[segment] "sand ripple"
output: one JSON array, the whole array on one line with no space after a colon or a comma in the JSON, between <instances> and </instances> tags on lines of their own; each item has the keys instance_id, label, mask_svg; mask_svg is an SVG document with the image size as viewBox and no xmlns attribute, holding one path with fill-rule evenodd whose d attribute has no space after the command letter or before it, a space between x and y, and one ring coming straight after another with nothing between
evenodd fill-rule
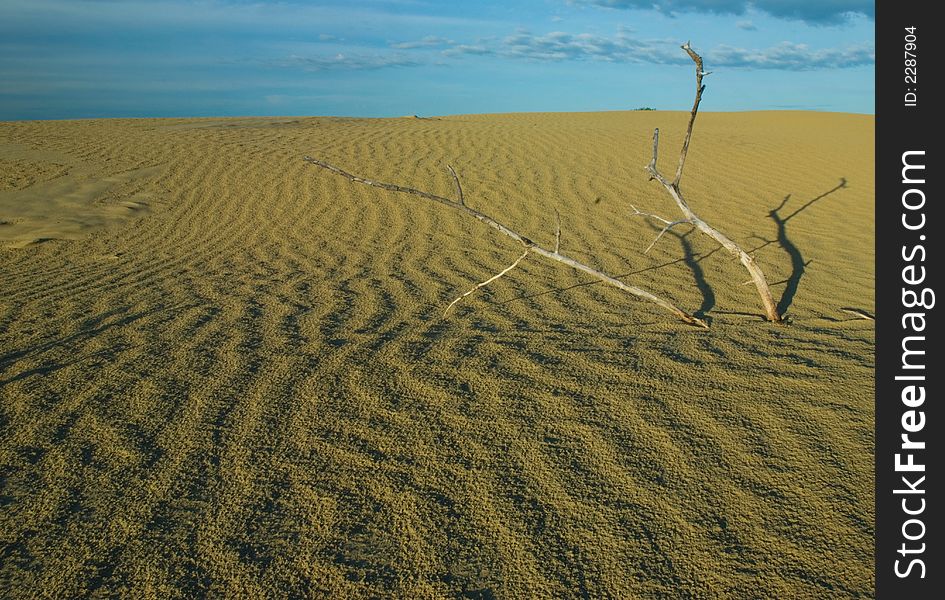
<instances>
[{"instance_id":1,"label":"sand ripple","mask_svg":"<svg viewBox=\"0 0 945 600\"><path fill-rule=\"evenodd\" d=\"M698 214L752 249L794 321L790 328L767 325L741 267L699 235L679 230L642 255L656 231L628 207L673 215L670 203L644 174L652 127L660 126L667 149L680 143L685 114L647 113L476 115L429 119L208 119L1 123L1 211L24 210L23 198L44 199L42 219L79 214L77 230L32 236L52 241L0 251L0 582L4 596L114 594L127 596L326 597L855 597L872 595L873 324L838 310L853 306L873 313L873 118L813 113L701 114L682 186ZM710 331L689 329L652 307L536 258L459 305L446 322L440 316L450 299L509 264L519 253L513 242L430 203L353 184L301 162L306 153L378 179L451 194L448 161L462 176L468 202L537 240L553 244L555 207L562 214L564 251L712 318ZM125 210L125 217L88 225L95 213ZM782 218L807 205L780 228L771 210Z\"/></svg>"}]
</instances>

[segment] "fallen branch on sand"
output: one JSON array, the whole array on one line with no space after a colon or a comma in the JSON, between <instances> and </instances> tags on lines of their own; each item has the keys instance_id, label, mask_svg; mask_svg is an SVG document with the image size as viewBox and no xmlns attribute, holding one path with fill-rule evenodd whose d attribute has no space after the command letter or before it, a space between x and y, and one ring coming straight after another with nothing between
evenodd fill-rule
<instances>
[{"instance_id":1,"label":"fallen branch on sand","mask_svg":"<svg viewBox=\"0 0 945 600\"><path fill-rule=\"evenodd\" d=\"M560 253L560 217L556 234L556 244L553 250L540 245L500 223L491 217L466 205L459 179L451 166L449 170L454 179L457 191L457 199L455 200L420 190L388 183L381 182L351 174L338 167L312 157L307 156L303 159L311 164L331 171L351 181L390 191L417 196L459 211L480 221L523 245L525 252L511 265L493 277L477 285L469 291L461 295L448 306L444 314L457 302L471 293L506 274L516 266L529 254L535 254L566 265L595 277L602 281L637 297L651 302L669 311L686 323L708 328L706 322L682 310L669 301L639 287L627 284L603 272Z\"/></svg>"},{"instance_id":2,"label":"fallen branch on sand","mask_svg":"<svg viewBox=\"0 0 945 600\"><path fill-rule=\"evenodd\" d=\"M446 166L455 183L456 200L416 189L378 181L354 175L324 161L306 156L305 161L338 174L351 181L390 191L414 195L457 210L482 222L522 244L526 251L509 266L459 296L450 303L444 312L445 317L454 305L477 290L508 274L530 254L536 254L579 270L637 297L654 303L671 312L685 322L707 328L707 322L682 310L669 301L639 287L627 284L603 272L560 253L561 223L558 214L554 250L548 249L503 225L491 217L467 205L459 177L451 165ZM680 189L680 183L692 135L693 128L704 89L703 78L710 73L704 72L703 59L687 43L681 47L696 64L696 94L674 177L671 181L658 170L659 128L654 130L652 159L646 167L651 179L659 182L673 199L683 215L681 219L669 220L654 214L641 211L631 204L635 216L644 216L658 220L665 225L644 252L649 252L665 233L678 225L689 224L717 242L739 260L748 271L762 301L767 319L778 324L783 322L764 274L751 255L729 238L697 216L690 208Z\"/></svg>"}]
</instances>

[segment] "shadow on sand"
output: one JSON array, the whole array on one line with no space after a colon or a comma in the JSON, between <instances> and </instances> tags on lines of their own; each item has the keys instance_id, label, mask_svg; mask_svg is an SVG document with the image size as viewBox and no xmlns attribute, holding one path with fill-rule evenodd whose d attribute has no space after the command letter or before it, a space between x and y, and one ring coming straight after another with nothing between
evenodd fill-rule
<instances>
[{"instance_id":1,"label":"shadow on sand","mask_svg":"<svg viewBox=\"0 0 945 600\"><path fill-rule=\"evenodd\" d=\"M785 289L777 306L779 314L784 315L793 302L806 268L813 261L805 260L800 250L787 234L787 222L824 198L848 186L847 178L840 178L840 182L832 188L813 198L786 216L780 215L792 197L789 193L777 207L769 211L769 216L777 225L777 239L771 240L757 236L764 243L749 250L750 255L775 242L787 253L791 261L791 274L787 279L770 285L786 284ZM700 263L721 249L721 246L704 253L695 253L689 237L695 229L680 234L670 230L666 232L679 240L684 257L645 268L614 276L619 279L684 262L691 271L696 284L703 296L702 304L693 314L699 318L711 320L708 312L764 318L764 315L732 311L722 311L714 310L716 299L713 289L706 279ZM601 284L601 281L588 281L561 288L555 288L533 294L518 296L502 302L504 304L545 295L559 293L582 287ZM649 224L654 231L658 231L662 228Z\"/></svg>"},{"instance_id":2,"label":"shadow on sand","mask_svg":"<svg viewBox=\"0 0 945 600\"><path fill-rule=\"evenodd\" d=\"M707 313L713 309L717 300L713 289L706 279L700 262L719 249L701 255L694 252L689 237L696 229L691 227L690 231L681 234L668 229L666 233L673 236L679 241L683 256L682 260L691 271L695 284L699 289L703 298L699 309L693 312L693 315L711 323L711 318ZM664 229L649 223L651 229L658 232Z\"/></svg>"},{"instance_id":3,"label":"shadow on sand","mask_svg":"<svg viewBox=\"0 0 945 600\"><path fill-rule=\"evenodd\" d=\"M69 348L74 352L80 344L107 332L112 329L130 324L155 314L169 310L180 310L186 307L182 304L170 307L162 306L149 310L132 313L127 307L117 308L85 320L77 332L61 337L35 342L21 349L0 356L0 373L5 372L22 360L35 358L55 349ZM0 387L33 375L47 375L62 368L95 358L107 360L112 357L118 348L110 348L86 354L76 354L65 360L54 360L37 367L23 371L15 375L0 379Z\"/></svg>"},{"instance_id":4,"label":"shadow on sand","mask_svg":"<svg viewBox=\"0 0 945 600\"><path fill-rule=\"evenodd\" d=\"M796 216L824 198L848 186L847 178L841 178L839 184L810 200L786 216L780 214L791 199L791 194L786 195L779 206L769 211L769 216L775 223L777 227L777 236L776 240L763 239L764 243L750 251L753 253L770 244L776 242L789 255L791 262L791 273L787 280L775 284L785 283L786 287L777 306L778 313L784 315L793 302L806 268L813 261L805 260L800 250L787 234L787 223Z\"/></svg>"}]
</instances>

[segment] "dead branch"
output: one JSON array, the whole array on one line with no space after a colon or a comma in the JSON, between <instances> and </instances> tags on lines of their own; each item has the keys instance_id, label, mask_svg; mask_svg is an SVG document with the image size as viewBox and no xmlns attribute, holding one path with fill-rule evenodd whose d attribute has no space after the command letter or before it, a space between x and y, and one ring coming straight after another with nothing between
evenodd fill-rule
<instances>
[{"instance_id":1,"label":"dead branch","mask_svg":"<svg viewBox=\"0 0 945 600\"><path fill-rule=\"evenodd\" d=\"M648 247L644 250L644 254L648 254L649 252L664 234L677 225L684 224L692 224L688 219L683 219L671 222L657 215L650 213L646 213L641 211L631 204L631 207L635 210L633 216L640 216L649 217L665 223L665 225Z\"/></svg>"},{"instance_id":2,"label":"dead branch","mask_svg":"<svg viewBox=\"0 0 945 600\"><path fill-rule=\"evenodd\" d=\"M446 317L451 308L457 303L477 290L502 277L515 268L531 251L530 249L526 249L524 253L508 267L490 278L478 284L468 291L453 300L444 311L443 316Z\"/></svg>"},{"instance_id":3,"label":"dead branch","mask_svg":"<svg viewBox=\"0 0 945 600\"><path fill-rule=\"evenodd\" d=\"M454 180L455 185L457 194L457 200L461 205L465 205L464 195L460 181L458 176L455 171L451 165L446 165L451 174Z\"/></svg>"},{"instance_id":4,"label":"dead branch","mask_svg":"<svg viewBox=\"0 0 945 600\"><path fill-rule=\"evenodd\" d=\"M840 310L847 313L852 314L861 319L872 321L875 321L875 317L869 313L864 310L858 308L852 307L840 307Z\"/></svg>"},{"instance_id":5,"label":"dead branch","mask_svg":"<svg viewBox=\"0 0 945 600\"><path fill-rule=\"evenodd\" d=\"M611 285L640 298L654 303L671 312L686 323L708 328L705 321L687 313L668 301L641 288L627 284L600 271L560 253L557 242L555 250L549 250L503 225L494 219L468 206L463 202L456 201L424 191L356 176L326 162L307 156L302 160L333 172L351 181L390 191L414 195L454 209L473 217L520 243L526 248L526 252L511 266L489 280L477 286L465 294L461 298L512 270L527 254L534 253L554 261L559 262L595 277ZM452 169L449 170L454 173L454 181L459 181Z\"/></svg>"},{"instance_id":6,"label":"dead branch","mask_svg":"<svg viewBox=\"0 0 945 600\"><path fill-rule=\"evenodd\" d=\"M636 214L654 217L667 224L654 243L675 224L689 223L720 244L741 262L748 271L757 289L769 321L780 323L782 320L764 274L753 258L732 240L694 214L682 194L679 186L697 113L705 87L702 81L704 76L708 74L703 69L703 60L691 47L688 41L682 48L692 59L696 66L696 93L674 180L670 181L659 172L657 165L659 138L659 128L655 129L653 139L653 156L646 168L652 179L657 180L668 192L684 215L683 220L671 222L658 216L640 212L634 207Z\"/></svg>"},{"instance_id":7,"label":"dead branch","mask_svg":"<svg viewBox=\"0 0 945 600\"><path fill-rule=\"evenodd\" d=\"M686 135L681 149L678 166L673 183L677 188L680 182L691 138L693 128L697 113L705 87L702 81L704 76L708 74L703 70L703 61L702 57L693 51L689 41L682 47L696 64L696 91L693 108L691 109L691 113ZM657 144L657 140L654 140L654 149Z\"/></svg>"}]
</instances>

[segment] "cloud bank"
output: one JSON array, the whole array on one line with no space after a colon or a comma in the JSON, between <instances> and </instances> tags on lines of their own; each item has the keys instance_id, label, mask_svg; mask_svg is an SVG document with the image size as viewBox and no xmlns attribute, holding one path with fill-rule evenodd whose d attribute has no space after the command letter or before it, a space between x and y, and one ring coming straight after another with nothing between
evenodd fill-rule
<instances>
[{"instance_id":1,"label":"cloud bank","mask_svg":"<svg viewBox=\"0 0 945 600\"><path fill-rule=\"evenodd\" d=\"M674 40L642 40L634 38L624 29L613 36L585 33L552 32L539 35L522 30L501 40L482 41L472 44L453 43L440 52L444 56L486 55L543 62L556 62L588 60L606 62L659 64L689 64L689 58L679 50L679 42ZM806 45L786 41L766 48L752 49L720 45L702 52L709 68L734 68L802 71L858 67L873 64L876 52L871 44L865 43L839 48L812 48ZM419 48L424 46L422 40L416 44L406 43L396 44L396 48Z\"/></svg>"},{"instance_id":2,"label":"cloud bank","mask_svg":"<svg viewBox=\"0 0 945 600\"><path fill-rule=\"evenodd\" d=\"M815 25L836 25L847 21L854 15L863 15L870 18L875 18L875 2L871 0L683 0L577 0L582 4L586 4L618 9L654 9L670 15L689 12L741 15L752 9L763 12L775 17L802 21Z\"/></svg>"}]
</instances>

